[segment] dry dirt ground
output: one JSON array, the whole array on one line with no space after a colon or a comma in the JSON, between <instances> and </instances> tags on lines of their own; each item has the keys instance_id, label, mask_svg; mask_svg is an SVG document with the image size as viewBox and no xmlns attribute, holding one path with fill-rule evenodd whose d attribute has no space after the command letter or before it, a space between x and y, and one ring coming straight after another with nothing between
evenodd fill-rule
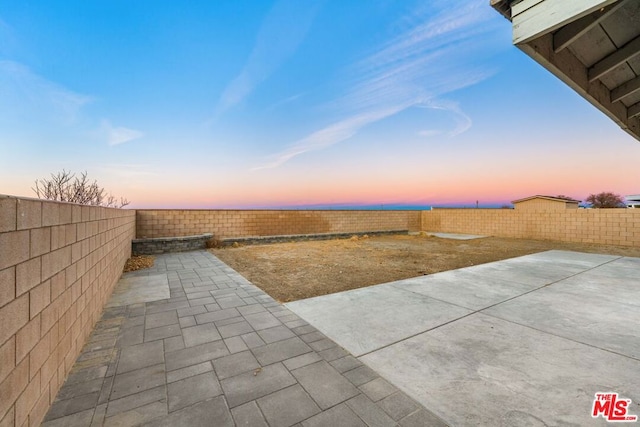
<instances>
[{"instance_id":1,"label":"dry dirt ground","mask_svg":"<svg viewBox=\"0 0 640 427\"><path fill-rule=\"evenodd\" d=\"M491 237L464 241L424 236L397 235L389 236L335 240L294 242L209 249L212 253L281 303L428 274L500 260L553 249L640 257L640 248L531 240Z\"/></svg>"}]
</instances>

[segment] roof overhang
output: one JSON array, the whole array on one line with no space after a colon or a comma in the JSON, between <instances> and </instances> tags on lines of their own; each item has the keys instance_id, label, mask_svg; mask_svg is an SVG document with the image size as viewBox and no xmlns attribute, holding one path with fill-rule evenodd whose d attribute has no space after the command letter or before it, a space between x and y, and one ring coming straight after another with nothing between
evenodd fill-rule
<instances>
[{"instance_id":1,"label":"roof overhang","mask_svg":"<svg viewBox=\"0 0 640 427\"><path fill-rule=\"evenodd\" d=\"M640 0L491 0L491 6L512 22L513 30L513 43L528 55L559 78L605 114L636 139L640 140Z\"/></svg>"}]
</instances>

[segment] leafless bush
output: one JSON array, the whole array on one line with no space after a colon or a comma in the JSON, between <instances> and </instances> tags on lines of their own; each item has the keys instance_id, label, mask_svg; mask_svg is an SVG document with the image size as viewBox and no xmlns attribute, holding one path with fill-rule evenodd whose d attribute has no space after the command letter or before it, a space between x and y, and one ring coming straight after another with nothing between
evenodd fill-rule
<instances>
[{"instance_id":1,"label":"leafless bush","mask_svg":"<svg viewBox=\"0 0 640 427\"><path fill-rule=\"evenodd\" d=\"M106 192L104 188L100 187L96 181L91 182L87 176L87 172L82 172L78 178L75 173L64 170L55 174L51 174L51 179L39 179L35 181L35 188L31 188L36 194L38 198L57 201L68 202L87 205L120 208L127 206L130 202L126 199L122 197L118 198Z\"/></svg>"}]
</instances>

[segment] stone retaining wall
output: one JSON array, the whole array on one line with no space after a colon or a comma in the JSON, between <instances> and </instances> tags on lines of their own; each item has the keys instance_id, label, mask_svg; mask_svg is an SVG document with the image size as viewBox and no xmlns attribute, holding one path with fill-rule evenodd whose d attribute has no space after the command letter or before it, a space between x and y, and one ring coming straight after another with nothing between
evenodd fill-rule
<instances>
[{"instance_id":1,"label":"stone retaining wall","mask_svg":"<svg viewBox=\"0 0 640 427\"><path fill-rule=\"evenodd\" d=\"M201 235L176 237L163 237L157 238L135 239L132 242L132 255L149 255L203 249L206 247L206 243L214 236L210 233L206 233Z\"/></svg>"}]
</instances>

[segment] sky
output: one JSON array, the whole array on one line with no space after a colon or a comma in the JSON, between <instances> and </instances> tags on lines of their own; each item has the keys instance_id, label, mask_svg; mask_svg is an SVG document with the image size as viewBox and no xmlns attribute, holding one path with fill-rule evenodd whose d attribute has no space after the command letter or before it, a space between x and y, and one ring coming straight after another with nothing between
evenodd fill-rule
<instances>
[{"instance_id":1,"label":"sky","mask_svg":"<svg viewBox=\"0 0 640 427\"><path fill-rule=\"evenodd\" d=\"M497 206L535 194L564 195L583 200L590 194L608 190L623 195L640 193L640 143L512 44L510 23L489 6L489 0L457 0L454 8L449 0L250 0L177 2L141 0L43 1L0 2L0 194L34 197L33 182L62 170L85 172L111 193L131 200L130 208L239 208L460 206Z\"/></svg>"}]
</instances>

